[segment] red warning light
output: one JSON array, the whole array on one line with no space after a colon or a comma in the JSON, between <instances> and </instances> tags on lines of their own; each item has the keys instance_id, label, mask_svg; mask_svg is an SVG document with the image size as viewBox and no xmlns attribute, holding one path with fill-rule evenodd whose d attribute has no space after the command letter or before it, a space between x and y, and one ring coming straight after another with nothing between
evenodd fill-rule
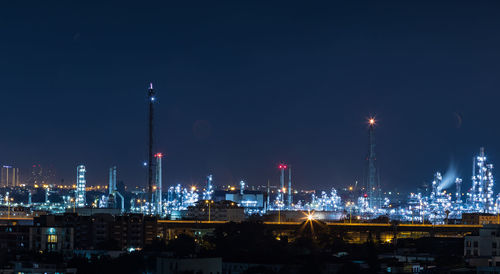
<instances>
[{"instance_id":1,"label":"red warning light","mask_svg":"<svg viewBox=\"0 0 500 274\"><path fill-rule=\"evenodd\" d=\"M158 154L153 155L158 158L162 158L163 156L163 154L161 153L156 153Z\"/></svg>"},{"instance_id":2,"label":"red warning light","mask_svg":"<svg viewBox=\"0 0 500 274\"><path fill-rule=\"evenodd\" d=\"M369 196L366 194L364 194L364 198L367 198Z\"/></svg>"}]
</instances>

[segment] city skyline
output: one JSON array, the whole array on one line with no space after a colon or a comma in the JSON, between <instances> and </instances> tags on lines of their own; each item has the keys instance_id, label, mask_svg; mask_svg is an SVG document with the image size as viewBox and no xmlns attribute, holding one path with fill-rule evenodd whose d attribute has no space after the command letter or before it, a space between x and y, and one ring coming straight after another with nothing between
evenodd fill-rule
<instances>
[{"instance_id":1,"label":"city skyline","mask_svg":"<svg viewBox=\"0 0 500 274\"><path fill-rule=\"evenodd\" d=\"M305 9L298 3L289 2L285 5L253 3L192 7L183 4L148 6L137 11L133 5L72 8L40 6L27 9L10 2L9 14L2 14L0 21L13 27L0 30L6 39L1 56L3 99L0 103L6 130L0 137L0 163L21 168L21 173L35 163L55 167L66 184L73 184L76 165L86 165L89 185L106 184L108 169L116 164L119 178L129 186L147 187L147 170L141 164L147 160L146 146L147 120L146 114L147 84L153 81L158 95L157 152L163 153L164 185L202 183L207 174L214 174L214 184L238 183L242 179L250 185L279 184L279 162L291 164L294 169L294 186L306 189L323 189L342 186L363 180L368 148L367 118L375 114L379 122L376 132L378 164L383 190L398 188L402 191L412 191L416 185L431 182L436 171L445 172L453 161L467 190L471 184L471 159L482 146L493 164L500 162L500 130L494 124L500 118L494 107L500 97L495 92L499 85L496 49L500 41L492 31L499 27L498 5L472 6L460 2L452 7L444 4L426 5L391 3L391 10L373 4L360 8L354 4L325 4Z\"/></svg>"}]
</instances>

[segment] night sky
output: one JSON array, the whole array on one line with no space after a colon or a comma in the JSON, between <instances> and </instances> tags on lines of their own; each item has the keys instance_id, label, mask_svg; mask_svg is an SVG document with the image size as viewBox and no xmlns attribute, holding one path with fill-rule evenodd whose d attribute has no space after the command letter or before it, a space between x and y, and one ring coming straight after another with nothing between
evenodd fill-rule
<instances>
[{"instance_id":1,"label":"night sky","mask_svg":"<svg viewBox=\"0 0 500 274\"><path fill-rule=\"evenodd\" d=\"M431 181L434 171L445 171L453 161L464 180L464 190L469 188L473 155L484 145L491 161L500 169L500 76L500 4L496 1L426 1L361 2L353 1L226 1L165 1L150 3L143 1L104 3L61 1L56 6L43 1L5 1L0 4L0 111L2 118L0 129L0 163L19 166L26 175L32 163L55 166L58 178L73 184L77 164L86 164L89 185L106 184L108 167L118 165L118 178L130 186L146 185L147 170L141 165L147 158L147 85L152 81L158 94L157 115L157 150L164 153L164 184L201 184L208 173L213 173L215 185L234 184L243 178L250 185L277 184L279 177L277 166L281 160L293 166L294 185L308 189L340 187L363 179L368 143L366 118L375 114L379 123L376 130L378 163L383 188L411 191L424 181Z\"/></svg>"}]
</instances>

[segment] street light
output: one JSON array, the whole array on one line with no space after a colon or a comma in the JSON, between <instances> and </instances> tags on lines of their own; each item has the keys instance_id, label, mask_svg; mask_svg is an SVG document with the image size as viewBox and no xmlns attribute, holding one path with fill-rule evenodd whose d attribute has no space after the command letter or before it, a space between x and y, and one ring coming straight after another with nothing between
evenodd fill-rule
<instances>
[{"instance_id":1,"label":"street light","mask_svg":"<svg viewBox=\"0 0 500 274\"><path fill-rule=\"evenodd\" d=\"M8 194L9 196L9 192L7 192L5 198L8 208L8 219L10 219L10 200Z\"/></svg>"},{"instance_id":2,"label":"street light","mask_svg":"<svg viewBox=\"0 0 500 274\"><path fill-rule=\"evenodd\" d=\"M352 222L352 208L353 202L347 202L347 206L349 207L349 219L351 225Z\"/></svg>"},{"instance_id":3,"label":"street light","mask_svg":"<svg viewBox=\"0 0 500 274\"><path fill-rule=\"evenodd\" d=\"M314 215L315 212L312 212L312 214L309 210L307 214L306 213L307 221L311 222L311 221L315 220Z\"/></svg>"},{"instance_id":4,"label":"street light","mask_svg":"<svg viewBox=\"0 0 500 274\"><path fill-rule=\"evenodd\" d=\"M208 220L209 224L211 221L211 204L215 203L214 202L213 200L205 200L205 203L208 204L209 211Z\"/></svg>"}]
</instances>

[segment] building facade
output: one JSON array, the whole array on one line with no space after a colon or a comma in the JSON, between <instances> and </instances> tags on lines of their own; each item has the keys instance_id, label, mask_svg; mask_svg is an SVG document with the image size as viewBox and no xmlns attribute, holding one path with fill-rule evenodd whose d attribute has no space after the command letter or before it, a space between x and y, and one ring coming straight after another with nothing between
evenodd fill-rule
<instances>
[{"instance_id":1,"label":"building facade","mask_svg":"<svg viewBox=\"0 0 500 274\"><path fill-rule=\"evenodd\" d=\"M215 202L207 200L201 200L196 205L188 207L188 209L182 213L183 218L189 220L212 221L227 221L240 222L245 219L244 208L239 206L235 202L229 201L225 201Z\"/></svg>"},{"instance_id":2,"label":"building facade","mask_svg":"<svg viewBox=\"0 0 500 274\"><path fill-rule=\"evenodd\" d=\"M0 249L5 250L8 252L14 252L19 251L28 250L29 246L29 226L17 225L12 225L14 226L8 225L10 226L0 226Z\"/></svg>"},{"instance_id":3,"label":"building facade","mask_svg":"<svg viewBox=\"0 0 500 274\"><path fill-rule=\"evenodd\" d=\"M462 213L462 224L479 225L496 224L500 224L500 215L496 214L480 213Z\"/></svg>"},{"instance_id":4,"label":"building facade","mask_svg":"<svg viewBox=\"0 0 500 274\"><path fill-rule=\"evenodd\" d=\"M468 263L473 266L500 266L500 225L486 225L481 229L480 229L478 234L474 235L466 236L464 242L464 255Z\"/></svg>"},{"instance_id":5,"label":"building facade","mask_svg":"<svg viewBox=\"0 0 500 274\"><path fill-rule=\"evenodd\" d=\"M29 244L30 250L41 251L53 252L72 251L74 248L74 229L71 227L30 227L30 242Z\"/></svg>"},{"instance_id":6,"label":"building facade","mask_svg":"<svg viewBox=\"0 0 500 274\"><path fill-rule=\"evenodd\" d=\"M114 216L110 214L99 213L88 216L83 216L73 213L67 213L63 215L48 215L35 218L34 223L35 227L67 227L72 229L73 233L74 249L83 250L97 250L101 249L114 250L123 250L133 248L141 248L153 242L158 237L157 218L138 214L119 215Z\"/></svg>"}]
</instances>

